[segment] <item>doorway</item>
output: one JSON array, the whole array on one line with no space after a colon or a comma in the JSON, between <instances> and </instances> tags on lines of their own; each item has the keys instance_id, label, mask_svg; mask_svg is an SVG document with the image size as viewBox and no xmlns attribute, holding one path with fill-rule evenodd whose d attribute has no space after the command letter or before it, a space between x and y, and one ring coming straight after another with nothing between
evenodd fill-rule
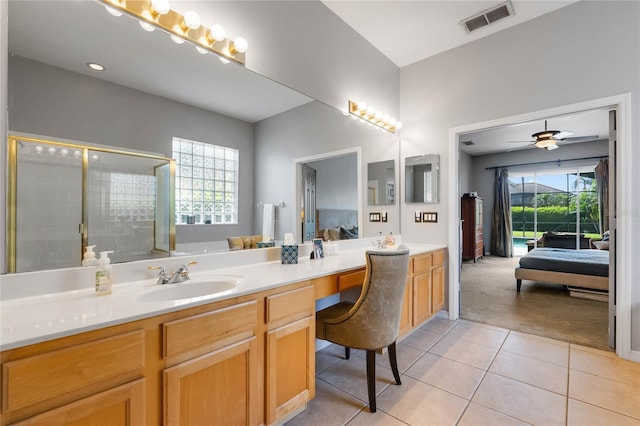
<instances>
[{"instance_id":1,"label":"doorway","mask_svg":"<svg viewBox=\"0 0 640 426\"><path fill-rule=\"evenodd\" d=\"M629 196L630 186L630 163L624 159L629 157L630 109L630 96L626 94L551 109L537 112L454 128L450 130L449 180L452 187L460 190L461 185L459 173L463 159L461 159L458 142L460 136L471 132L551 117L611 107L618 111L617 130L617 143L612 143L610 148L612 160L618 169L615 175L618 179L614 194L618 212L625 211L630 202ZM614 248L616 255L612 265L615 269L615 275L610 273L610 293L617 316L610 329L616 331L615 343L617 354L625 359L631 357L631 299L629 245L630 218L625 215L618 214L616 228L612 232L618 236ZM460 317L460 284L461 262L456 256L451 256L451 267L449 273L449 294L457 295L449 299L449 315L452 320ZM450 252L454 253L460 250L460 224L454 218L459 218L460 201L456 194L448 201L453 220L449 226Z\"/></svg>"},{"instance_id":2,"label":"doorway","mask_svg":"<svg viewBox=\"0 0 640 426\"><path fill-rule=\"evenodd\" d=\"M354 148L326 153L294 160L294 168L296 175L295 204L297 208L294 213L295 233L296 241L304 242L316 238L322 238L321 234L316 236L316 231L327 226L326 220L348 221L357 225L357 229L362 230L362 211L361 207L362 193L361 147ZM324 216L317 217L320 210L328 212L327 220Z\"/></svg>"}]
</instances>

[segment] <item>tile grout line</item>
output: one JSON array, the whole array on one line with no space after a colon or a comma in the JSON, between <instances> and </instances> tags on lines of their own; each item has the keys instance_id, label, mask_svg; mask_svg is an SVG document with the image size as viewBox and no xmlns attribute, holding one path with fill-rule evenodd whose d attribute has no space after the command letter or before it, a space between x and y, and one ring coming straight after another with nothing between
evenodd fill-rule
<instances>
[{"instance_id":1,"label":"tile grout line","mask_svg":"<svg viewBox=\"0 0 640 426\"><path fill-rule=\"evenodd\" d=\"M565 409L565 425L569 425L569 408L570 386L571 368L572 346L570 343L567 353L567 377Z\"/></svg>"},{"instance_id":2,"label":"tile grout line","mask_svg":"<svg viewBox=\"0 0 640 426\"><path fill-rule=\"evenodd\" d=\"M483 373L481 378L470 396L464 409L457 420L455 424L458 425L466 413L470 406L476 393L487 374L489 369L493 363L497 355L504 344L511 330L508 330L500 346L494 355L491 361L486 369L482 369ZM463 363L461 363L467 365L469 364ZM445 357L443 358L450 359Z\"/></svg>"}]
</instances>

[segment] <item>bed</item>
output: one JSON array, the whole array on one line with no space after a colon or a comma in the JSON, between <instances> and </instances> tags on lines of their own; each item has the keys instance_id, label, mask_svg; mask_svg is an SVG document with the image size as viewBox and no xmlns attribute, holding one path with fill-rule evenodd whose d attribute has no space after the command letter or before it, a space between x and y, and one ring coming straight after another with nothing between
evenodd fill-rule
<instances>
[{"instance_id":1,"label":"bed","mask_svg":"<svg viewBox=\"0 0 640 426\"><path fill-rule=\"evenodd\" d=\"M609 285L609 251L603 250L578 250L546 247L533 249L520 259L519 264L515 271L517 293L521 290L522 280L528 280L547 283L560 284L568 286L601 291L608 291Z\"/></svg>"},{"instance_id":2,"label":"bed","mask_svg":"<svg viewBox=\"0 0 640 426\"><path fill-rule=\"evenodd\" d=\"M346 239L358 239L358 210L334 209L317 209L316 214L316 233L317 237L328 241Z\"/></svg>"}]
</instances>

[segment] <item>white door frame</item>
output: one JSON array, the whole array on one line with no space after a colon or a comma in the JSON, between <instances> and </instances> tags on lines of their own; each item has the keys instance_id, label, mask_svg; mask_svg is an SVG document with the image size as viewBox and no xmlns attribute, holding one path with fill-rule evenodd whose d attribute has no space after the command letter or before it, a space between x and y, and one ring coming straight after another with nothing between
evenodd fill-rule
<instances>
[{"instance_id":1,"label":"white door frame","mask_svg":"<svg viewBox=\"0 0 640 426\"><path fill-rule=\"evenodd\" d=\"M298 229L300 216L300 209L303 202L303 198L300 191L300 187L302 179L301 168L302 164L306 163L334 158L352 154L356 154L357 173L357 188L358 212L358 227L360 238L364 235L363 231L362 184L362 150L360 146L351 148L318 154L305 157L297 158L293 159L293 182L296 182L293 186L293 195L292 199L294 200L293 217L294 236L299 245L304 242L303 235L299 235L300 230Z\"/></svg>"},{"instance_id":2,"label":"white door frame","mask_svg":"<svg viewBox=\"0 0 640 426\"><path fill-rule=\"evenodd\" d=\"M460 252L459 228L460 220L459 178L459 149L458 138L460 134L491 128L595 109L611 107L617 109L618 130L616 164L617 198L617 213L616 274L617 296L616 353L623 358L640 360L637 351L631 351L631 293L632 261L630 257L632 236L630 198L632 192L631 179L631 95L628 93L619 95L503 118L451 128L449 132L449 185L450 191L449 206L450 218L448 236L450 255L448 306L450 319L458 319L460 312L459 300L460 282L460 258L455 254Z\"/></svg>"}]
</instances>

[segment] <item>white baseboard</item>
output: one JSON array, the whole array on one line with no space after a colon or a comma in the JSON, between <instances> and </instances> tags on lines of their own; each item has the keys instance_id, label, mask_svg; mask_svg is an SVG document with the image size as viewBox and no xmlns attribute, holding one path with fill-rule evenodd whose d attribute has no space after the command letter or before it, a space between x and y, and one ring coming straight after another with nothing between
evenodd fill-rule
<instances>
[{"instance_id":1,"label":"white baseboard","mask_svg":"<svg viewBox=\"0 0 640 426\"><path fill-rule=\"evenodd\" d=\"M628 359L632 361L639 362L640 364L640 351L636 350L631 350L630 352L630 356Z\"/></svg>"}]
</instances>

